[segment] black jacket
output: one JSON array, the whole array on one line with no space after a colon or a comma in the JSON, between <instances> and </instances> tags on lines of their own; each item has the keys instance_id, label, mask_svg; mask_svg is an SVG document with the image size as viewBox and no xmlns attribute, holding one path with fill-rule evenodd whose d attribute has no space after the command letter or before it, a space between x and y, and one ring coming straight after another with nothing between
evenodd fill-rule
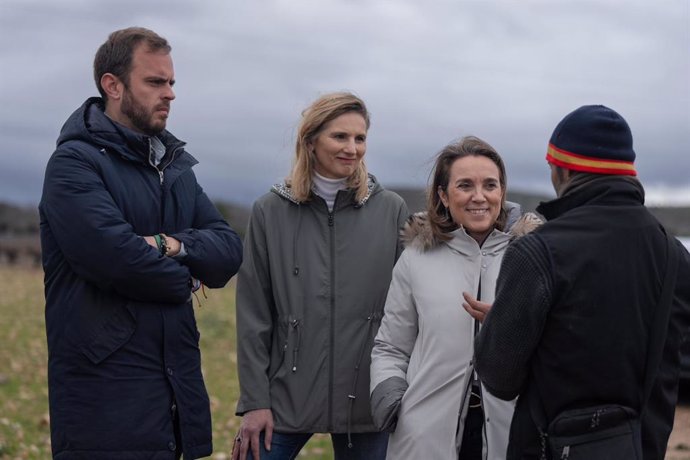
<instances>
[{"instance_id":1,"label":"black jacket","mask_svg":"<svg viewBox=\"0 0 690 460\"><path fill-rule=\"evenodd\" d=\"M496 300L477 339L476 369L489 391L500 397L512 398L520 394L510 433L509 459L538 458L539 440L529 407L534 397L541 400L549 421L560 411L597 404L616 403L639 410L650 330L666 270L667 249L664 229L643 205L644 193L640 185L626 178L602 176L576 190L537 208L549 221L531 234L517 241L506 252L498 281ZM673 420L678 384L679 343L690 321L690 257L679 241L676 250L681 252L675 297L663 360L643 422L643 444L646 459L663 459Z\"/></svg>"},{"instance_id":2,"label":"black jacket","mask_svg":"<svg viewBox=\"0 0 690 460\"><path fill-rule=\"evenodd\" d=\"M159 136L167 151L158 169L149 162L149 138L115 124L104 115L101 99L91 98L72 115L64 125L56 149L47 166L42 199L39 207L46 299L46 323L49 357L49 392L53 456L59 459L130 459L141 458L172 459L177 446L173 426L173 409L179 415L182 445L186 459L209 455L212 449L209 405L200 367L199 337L191 301L190 280L192 276L210 287L221 287L235 274L241 262L241 242L204 194L191 169L197 161L184 150L184 144L165 131ZM183 242L188 255L180 260L162 256L141 237L163 232Z\"/></svg>"}]
</instances>

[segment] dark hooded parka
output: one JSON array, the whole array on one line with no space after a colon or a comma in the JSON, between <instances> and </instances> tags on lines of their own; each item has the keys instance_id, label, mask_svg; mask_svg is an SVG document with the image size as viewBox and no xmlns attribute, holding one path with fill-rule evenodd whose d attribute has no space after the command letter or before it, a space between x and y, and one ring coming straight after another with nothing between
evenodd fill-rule
<instances>
[{"instance_id":1,"label":"dark hooded parka","mask_svg":"<svg viewBox=\"0 0 690 460\"><path fill-rule=\"evenodd\" d=\"M52 449L55 459L171 459L182 450L186 459L209 455L212 451L209 403L201 372L198 328L195 321L190 284L193 278L212 288L223 287L239 268L242 256L240 240L206 196L191 169L197 162L184 148L184 144L164 130L159 136L167 151L157 168L151 161L151 139L114 123L105 115L101 98L90 98L66 121L47 167L40 209L46 304L46 322L49 357L48 371ZM183 243L186 255L174 258L162 255L141 236L164 233ZM176 437L175 417L180 425Z\"/></svg>"}]
</instances>

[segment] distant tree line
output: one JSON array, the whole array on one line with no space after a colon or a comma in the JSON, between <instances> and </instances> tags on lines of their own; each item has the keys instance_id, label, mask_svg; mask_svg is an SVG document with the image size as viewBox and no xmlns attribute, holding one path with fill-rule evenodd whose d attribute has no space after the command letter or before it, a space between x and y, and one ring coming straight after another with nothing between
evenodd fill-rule
<instances>
[{"instance_id":1,"label":"distant tree line","mask_svg":"<svg viewBox=\"0 0 690 460\"><path fill-rule=\"evenodd\" d=\"M39 223L37 207L22 207L0 202L0 264L17 264L40 265L40 245L38 237ZM690 237L690 207L650 207L649 209L673 235ZM214 203L221 213L239 235L243 237L246 230L250 214L250 207L219 200ZM392 189L404 198L411 212L417 212L425 209L426 196L424 190L417 188L400 188ZM529 193L508 191L508 199L521 204L523 211L533 211L540 202L549 200L554 197L537 195Z\"/></svg>"},{"instance_id":2,"label":"distant tree line","mask_svg":"<svg viewBox=\"0 0 690 460\"><path fill-rule=\"evenodd\" d=\"M38 238L39 220L37 209L33 207L20 207L0 202L0 264L16 265L20 264L24 265L39 266L41 258L40 245Z\"/></svg>"},{"instance_id":3,"label":"distant tree line","mask_svg":"<svg viewBox=\"0 0 690 460\"><path fill-rule=\"evenodd\" d=\"M38 232L39 224L38 210L34 207L20 207L0 202L0 235L10 234L13 235L23 235L34 234Z\"/></svg>"},{"instance_id":4,"label":"distant tree line","mask_svg":"<svg viewBox=\"0 0 690 460\"><path fill-rule=\"evenodd\" d=\"M690 237L690 206L682 207L651 207L650 205L649 210L665 227L670 233L676 236ZM508 200L520 204L523 212L530 211L534 211L540 202L552 200L555 196L538 195L536 194L509 190L507 196ZM424 190L415 188L398 188L393 190L406 200L411 212L421 211L425 209L426 195Z\"/></svg>"}]
</instances>

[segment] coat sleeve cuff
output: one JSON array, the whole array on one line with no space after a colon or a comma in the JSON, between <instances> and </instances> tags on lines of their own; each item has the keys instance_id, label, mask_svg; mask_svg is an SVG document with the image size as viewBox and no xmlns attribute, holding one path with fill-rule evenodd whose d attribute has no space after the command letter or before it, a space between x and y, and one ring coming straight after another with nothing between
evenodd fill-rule
<instances>
[{"instance_id":1,"label":"coat sleeve cuff","mask_svg":"<svg viewBox=\"0 0 690 460\"><path fill-rule=\"evenodd\" d=\"M382 431L394 432L397 423L399 410L402 398L408 387L406 380L398 376L394 376L387 379L378 384L372 392L370 400L371 401L372 415L375 426Z\"/></svg>"}]
</instances>

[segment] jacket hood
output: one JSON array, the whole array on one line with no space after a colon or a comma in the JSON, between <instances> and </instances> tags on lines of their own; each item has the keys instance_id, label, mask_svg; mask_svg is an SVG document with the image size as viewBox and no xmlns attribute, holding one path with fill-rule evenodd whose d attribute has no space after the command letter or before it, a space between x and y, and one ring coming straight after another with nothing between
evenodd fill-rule
<instances>
[{"instance_id":1,"label":"jacket hood","mask_svg":"<svg viewBox=\"0 0 690 460\"><path fill-rule=\"evenodd\" d=\"M412 247L424 252L429 250L439 245L444 242L434 236L429 223L427 212L419 212L412 215L401 230L401 239L405 247ZM509 238L514 239L530 232L543 223L542 219L538 217L535 213L529 212L521 215L521 208L519 204L510 202L506 202L505 208L508 213L507 226L508 232L493 231L496 233L506 234ZM465 233L464 229L461 227L453 232L460 232Z\"/></svg>"},{"instance_id":2,"label":"jacket hood","mask_svg":"<svg viewBox=\"0 0 690 460\"><path fill-rule=\"evenodd\" d=\"M105 115L103 98L93 97L86 100L64 123L57 141L57 147L69 141L81 141L113 151L131 160L148 162L148 158L150 149L149 136L135 132L113 121ZM186 145L165 129L157 136L165 145L168 150Z\"/></svg>"},{"instance_id":3,"label":"jacket hood","mask_svg":"<svg viewBox=\"0 0 690 460\"><path fill-rule=\"evenodd\" d=\"M548 220L556 218L570 210L587 204L592 205L612 203L644 205L645 191L638 179L630 176L599 175L593 174L582 174L577 176L574 184L561 196L549 201L540 203L536 210Z\"/></svg>"},{"instance_id":4,"label":"jacket hood","mask_svg":"<svg viewBox=\"0 0 690 460\"><path fill-rule=\"evenodd\" d=\"M351 199L352 200L343 201L340 207L352 204L357 208L364 206L369 199L374 195L382 191L383 189L373 174L368 174L368 181L367 185L368 189L367 193L361 201L354 202L355 196L354 190L349 189L347 192ZM291 187L285 182L280 183L272 186L271 191L275 193L279 196L295 204L302 204L303 202L298 201L292 194Z\"/></svg>"}]
</instances>

